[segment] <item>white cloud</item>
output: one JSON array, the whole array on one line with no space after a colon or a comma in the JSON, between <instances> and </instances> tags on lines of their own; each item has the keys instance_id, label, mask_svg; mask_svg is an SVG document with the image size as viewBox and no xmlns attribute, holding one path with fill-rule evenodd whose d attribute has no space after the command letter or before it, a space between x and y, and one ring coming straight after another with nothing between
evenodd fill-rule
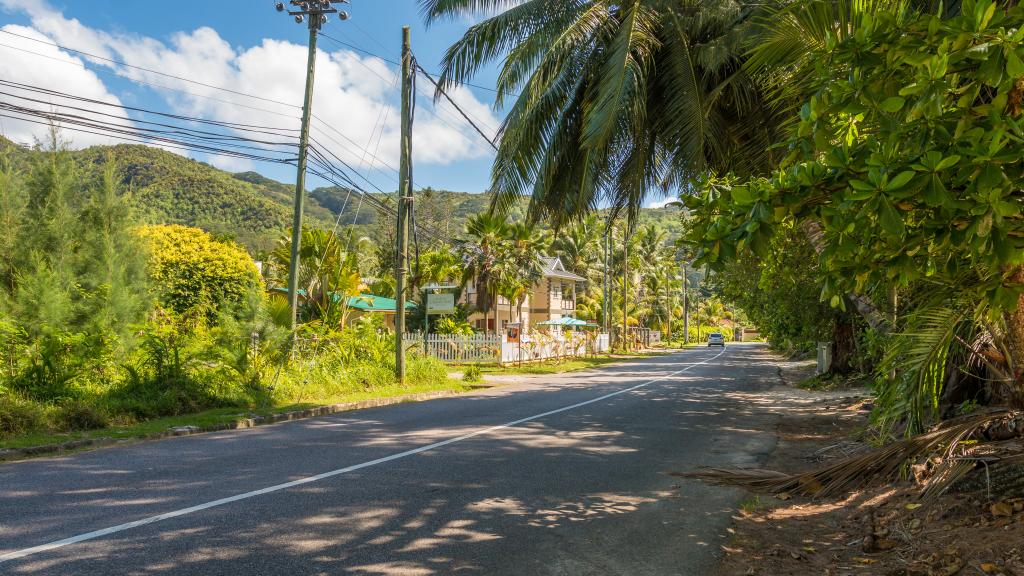
<instances>
[{"instance_id":1,"label":"white cloud","mask_svg":"<svg viewBox=\"0 0 1024 576\"><path fill-rule=\"evenodd\" d=\"M23 37L47 41L47 38L32 28L8 24L1 29L19 36L3 35L2 43L14 48L0 47L0 78L45 89L70 93L119 106L120 100L110 93L95 73L87 69L81 59L58 49ZM84 113L66 107L94 108L116 117L105 120L120 123L130 123L122 109L72 101L58 96L7 86L0 88L6 94L0 95L0 101L47 112ZM31 144L37 141L45 141L48 127L25 120L8 117L0 119L4 135L15 142ZM74 147L113 143L111 138L90 133L65 131L62 136ZM9 111L1 111L5 115L26 119L24 115Z\"/></svg>"},{"instance_id":2,"label":"white cloud","mask_svg":"<svg viewBox=\"0 0 1024 576\"><path fill-rule=\"evenodd\" d=\"M0 6L25 13L35 28L56 42L137 66L293 105L289 106L254 99L136 69L116 67L118 73L130 79L158 84L192 94L156 89L172 109L178 113L252 125L297 128L304 87L306 46L268 38L251 48L235 49L208 26L175 34L166 42L140 35L116 34L89 28L77 20L67 18L43 0L0 0ZM318 51L314 111L321 121L314 121L314 137L323 146L353 166L369 166L380 169L383 163L398 167L400 120L395 72L380 59L361 56L349 50L323 51L330 46L323 40ZM445 165L459 160L485 157L493 151L453 110L443 111L449 104L438 104L437 118L426 111L434 107L429 98L420 96L414 136L414 155L416 162ZM452 95L472 116L492 129L500 124L488 106L466 89L459 89ZM78 93L77 88L62 81L65 91ZM49 75L63 64L46 65ZM95 64L113 66L108 62L95 60Z\"/></svg>"}]
</instances>

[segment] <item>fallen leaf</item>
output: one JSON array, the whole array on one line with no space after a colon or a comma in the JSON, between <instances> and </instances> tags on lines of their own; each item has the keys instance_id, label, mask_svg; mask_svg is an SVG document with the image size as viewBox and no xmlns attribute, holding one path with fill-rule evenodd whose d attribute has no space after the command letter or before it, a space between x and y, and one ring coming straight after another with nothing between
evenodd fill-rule
<instances>
[{"instance_id":1,"label":"fallen leaf","mask_svg":"<svg viewBox=\"0 0 1024 576\"><path fill-rule=\"evenodd\" d=\"M791 496L788 492L782 492L775 495L776 498L783 501L788 500L792 497Z\"/></svg>"},{"instance_id":2,"label":"fallen leaf","mask_svg":"<svg viewBox=\"0 0 1024 576\"><path fill-rule=\"evenodd\" d=\"M919 503L909 503L904 506L908 510L914 510L919 508L923 505Z\"/></svg>"},{"instance_id":3,"label":"fallen leaf","mask_svg":"<svg viewBox=\"0 0 1024 576\"><path fill-rule=\"evenodd\" d=\"M883 538L878 540L877 540L875 545L878 550L890 550L896 547L899 544L895 541L887 538Z\"/></svg>"},{"instance_id":4,"label":"fallen leaf","mask_svg":"<svg viewBox=\"0 0 1024 576\"><path fill-rule=\"evenodd\" d=\"M993 574L999 572L1000 569L998 565L993 563L987 562L980 565L981 570L987 574Z\"/></svg>"},{"instance_id":5,"label":"fallen leaf","mask_svg":"<svg viewBox=\"0 0 1024 576\"><path fill-rule=\"evenodd\" d=\"M877 560L871 558L859 557L854 557L853 560L861 564L869 565L873 564L877 562Z\"/></svg>"},{"instance_id":6,"label":"fallen leaf","mask_svg":"<svg viewBox=\"0 0 1024 576\"><path fill-rule=\"evenodd\" d=\"M1014 511L1013 505L1005 502L998 502L991 505L990 510L993 516L997 516L1008 517L1013 515Z\"/></svg>"}]
</instances>

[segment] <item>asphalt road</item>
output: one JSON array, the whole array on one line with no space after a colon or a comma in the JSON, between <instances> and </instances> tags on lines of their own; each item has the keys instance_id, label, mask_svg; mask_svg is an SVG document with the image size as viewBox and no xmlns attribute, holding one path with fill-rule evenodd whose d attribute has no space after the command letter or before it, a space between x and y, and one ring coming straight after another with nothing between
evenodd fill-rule
<instances>
[{"instance_id":1,"label":"asphalt road","mask_svg":"<svg viewBox=\"0 0 1024 576\"><path fill-rule=\"evenodd\" d=\"M256 428L123 446L63 457L0 465L0 573L90 575L141 574L209 575L402 574L556 574L701 575L711 567L740 494L663 474L702 465L753 464L774 446L771 410L751 402L752 394L776 384L777 364L762 345L733 345L726 349L698 349L585 372L525 378L522 382L454 398L368 410Z\"/></svg>"}]
</instances>

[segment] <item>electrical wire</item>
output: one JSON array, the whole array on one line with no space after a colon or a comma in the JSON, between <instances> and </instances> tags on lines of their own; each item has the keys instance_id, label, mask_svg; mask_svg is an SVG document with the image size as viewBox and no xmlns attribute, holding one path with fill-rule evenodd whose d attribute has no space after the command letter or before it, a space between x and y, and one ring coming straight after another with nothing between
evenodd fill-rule
<instances>
[{"instance_id":1,"label":"electrical wire","mask_svg":"<svg viewBox=\"0 0 1024 576\"><path fill-rule=\"evenodd\" d=\"M374 57L391 64L400 67L401 63L393 59L371 51L354 44L333 38L321 31L319 35L327 37L337 43L348 48L366 55ZM466 82L462 82L461 84L475 88L495 93L499 92L497 89L483 85ZM364 35L383 47L377 40L357 26L356 26ZM518 97L520 94L509 94ZM352 21L350 24L355 25ZM434 75L439 76L439 74Z\"/></svg>"},{"instance_id":2,"label":"electrical wire","mask_svg":"<svg viewBox=\"0 0 1024 576\"><path fill-rule=\"evenodd\" d=\"M460 131L458 126L454 122L461 122L461 119L454 116L445 117L440 114L445 111L442 107L435 110L426 109L426 112L451 128L456 131ZM357 59L357 63L371 73L380 79L385 82L392 82L370 67L360 59ZM432 95L421 89L416 89L424 96L433 99ZM320 35L333 41L337 41L332 37L321 32ZM490 143L490 138L485 137ZM462 112L463 116L466 114Z\"/></svg>"},{"instance_id":3,"label":"electrical wire","mask_svg":"<svg viewBox=\"0 0 1024 576\"><path fill-rule=\"evenodd\" d=\"M301 110L301 106L239 91L167 73L105 57L56 43L27 36L7 30L0 29L0 33L6 34L34 42L51 46L70 52L82 55L93 59L107 62L120 66L130 68L157 75L217 90L266 102L290 107Z\"/></svg>"},{"instance_id":4,"label":"electrical wire","mask_svg":"<svg viewBox=\"0 0 1024 576\"><path fill-rule=\"evenodd\" d=\"M486 135L483 131L440 85L436 80L420 66L417 62L414 67L433 84L437 91L441 93L447 100L477 132L481 137L485 139L494 150L498 151L499 149L492 139Z\"/></svg>"},{"instance_id":5,"label":"electrical wire","mask_svg":"<svg viewBox=\"0 0 1024 576\"><path fill-rule=\"evenodd\" d=\"M211 96L196 93L162 84L127 77L131 82L187 95L193 97L209 100L251 110L258 111L296 120L300 119L299 117L268 109L244 104ZM0 47L11 49L80 68L85 67L85 62L68 60L6 44L0 42ZM101 68L85 68L90 71L123 79L127 78L114 71Z\"/></svg>"}]
</instances>

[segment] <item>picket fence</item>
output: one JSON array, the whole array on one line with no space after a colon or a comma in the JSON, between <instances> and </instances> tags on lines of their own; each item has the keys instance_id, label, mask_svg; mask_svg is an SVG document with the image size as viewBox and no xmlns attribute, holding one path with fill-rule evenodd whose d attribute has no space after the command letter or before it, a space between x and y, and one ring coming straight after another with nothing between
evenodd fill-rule
<instances>
[{"instance_id":1,"label":"picket fence","mask_svg":"<svg viewBox=\"0 0 1024 576\"><path fill-rule=\"evenodd\" d=\"M453 335L429 334L424 338L422 334L408 334L405 341L407 349L414 349L445 362L456 363L478 363L499 362L502 339L500 334Z\"/></svg>"},{"instance_id":2,"label":"picket fence","mask_svg":"<svg viewBox=\"0 0 1024 576\"><path fill-rule=\"evenodd\" d=\"M503 334L444 335L428 334L425 339L422 334L408 334L404 342L407 350L416 351L449 363L500 363L527 362L554 358L577 357L609 351L609 339L607 334L596 335L591 338L568 334L557 337L543 336L528 333L523 335L520 342L506 342Z\"/></svg>"}]
</instances>

